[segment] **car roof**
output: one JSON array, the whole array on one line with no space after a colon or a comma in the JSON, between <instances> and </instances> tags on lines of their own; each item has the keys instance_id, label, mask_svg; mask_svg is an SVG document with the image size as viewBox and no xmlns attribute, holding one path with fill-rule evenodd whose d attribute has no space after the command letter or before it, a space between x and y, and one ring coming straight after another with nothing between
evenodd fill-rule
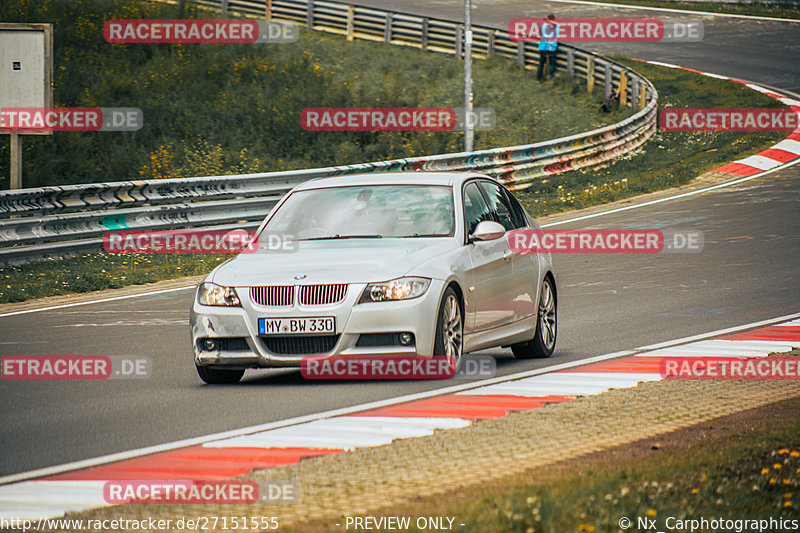
<instances>
[{"instance_id":1,"label":"car roof","mask_svg":"<svg viewBox=\"0 0 800 533\"><path fill-rule=\"evenodd\" d=\"M400 184L411 185L429 185L452 186L459 184L468 179L477 177L488 178L488 176L471 172L434 172L418 171L416 172L382 172L324 177L312 179L296 187L295 190L319 189L323 188L368 185L396 185Z\"/></svg>"}]
</instances>

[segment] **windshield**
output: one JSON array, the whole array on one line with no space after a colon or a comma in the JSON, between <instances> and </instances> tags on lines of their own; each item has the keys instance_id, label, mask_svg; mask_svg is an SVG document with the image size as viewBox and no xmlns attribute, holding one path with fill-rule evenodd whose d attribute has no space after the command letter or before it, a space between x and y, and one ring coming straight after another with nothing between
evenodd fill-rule
<instances>
[{"instance_id":1,"label":"windshield","mask_svg":"<svg viewBox=\"0 0 800 533\"><path fill-rule=\"evenodd\" d=\"M358 238L441 237L453 235L455 222L452 189L446 186L410 185L383 185L379 186L352 186L298 191L292 194L272 217L261 235L281 235L297 240L312 240Z\"/></svg>"}]
</instances>

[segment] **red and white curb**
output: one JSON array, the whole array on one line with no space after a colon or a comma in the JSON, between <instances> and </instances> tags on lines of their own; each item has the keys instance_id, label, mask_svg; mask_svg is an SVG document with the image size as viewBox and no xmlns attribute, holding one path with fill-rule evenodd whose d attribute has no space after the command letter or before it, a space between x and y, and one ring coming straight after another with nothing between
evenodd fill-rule
<instances>
[{"instance_id":1,"label":"red and white curb","mask_svg":"<svg viewBox=\"0 0 800 533\"><path fill-rule=\"evenodd\" d=\"M800 128L797 128L784 140L756 154L726 164L709 172L728 174L735 176L746 177L761 173L800 159ZM651 61L632 58L637 61L659 66L693 72L704 76L731 81L742 84L751 89L776 99L793 110L800 116L800 100L790 98L773 90L745 81L676 65L655 61Z\"/></svg>"},{"instance_id":2,"label":"red and white curb","mask_svg":"<svg viewBox=\"0 0 800 533\"><path fill-rule=\"evenodd\" d=\"M399 439L428 436L436 431L467 427L476 421L503 417L511 411L538 409L546 404L573 400L577 397L601 394L610 389L634 387L640 383L661 380L660 362L667 357L705 357L724 358L763 357L772 352L785 352L800 346L800 318L800 314L790 316L791 320L753 329L727 330L714 337L643 348L631 355L614 358L614 354L593 359L599 361L581 365L559 365L566 368L520 378L513 376L491 379L489 384L446 394L270 429L123 460L26 481L0 486L0 518L39 520L59 517L70 511L80 511L108 506L102 493L105 482L113 480L193 480L226 479L244 475L254 470L294 464L305 458L342 453L356 448L382 446Z\"/></svg>"}]
</instances>

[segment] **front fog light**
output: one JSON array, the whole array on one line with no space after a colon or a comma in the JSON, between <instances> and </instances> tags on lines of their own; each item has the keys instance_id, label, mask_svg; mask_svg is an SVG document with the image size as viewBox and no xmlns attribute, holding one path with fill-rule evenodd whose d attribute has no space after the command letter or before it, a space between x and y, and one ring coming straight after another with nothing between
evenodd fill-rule
<instances>
[{"instance_id":1,"label":"front fog light","mask_svg":"<svg viewBox=\"0 0 800 533\"><path fill-rule=\"evenodd\" d=\"M204 350L207 351L214 351L216 348L216 342L215 340L210 338L205 338L207 339L203 339L201 343Z\"/></svg>"},{"instance_id":2,"label":"front fog light","mask_svg":"<svg viewBox=\"0 0 800 533\"><path fill-rule=\"evenodd\" d=\"M421 296L426 292L430 284L430 279L414 277L405 277L385 282L368 284L365 289L358 303L376 302L411 299Z\"/></svg>"},{"instance_id":3,"label":"front fog light","mask_svg":"<svg viewBox=\"0 0 800 533\"><path fill-rule=\"evenodd\" d=\"M414 338L412 334L407 332L404 332L399 334L399 340L402 345L409 345L413 343Z\"/></svg>"}]
</instances>

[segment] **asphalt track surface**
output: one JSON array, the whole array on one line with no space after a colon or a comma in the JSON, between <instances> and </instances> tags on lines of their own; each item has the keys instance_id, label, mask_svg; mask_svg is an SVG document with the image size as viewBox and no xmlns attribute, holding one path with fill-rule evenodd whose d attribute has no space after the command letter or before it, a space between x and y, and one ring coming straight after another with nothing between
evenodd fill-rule
<instances>
[{"instance_id":1,"label":"asphalt track surface","mask_svg":"<svg viewBox=\"0 0 800 533\"><path fill-rule=\"evenodd\" d=\"M153 376L146 380L56 381L0 381L0 476L163 443L449 386L454 382L392 382L306 381L293 371L249 371L238 386L208 386L201 384L192 363L188 323L191 290L0 318L0 355L79 355L148 356L153 362ZM798 312L800 297L800 164L732 187L560 226L564 228L647 228L703 231L705 246L702 252L687 254L556 255L560 308L558 350L550 360L515 361L508 350L483 351L497 356L498 376L638 347ZM800 23L773 23L714 19L712 33L707 22L705 43L640 45L625 52L635 57L670 62L792 90L800 88L800 73L788 48L798 51ZM577 6L567 13L562 4L476 1L475 23L503 27L511 18L555 11L561 16L633 16ZM356 3L459 19L461 1L415 1L399 4L379 1Z\"/></svg>"}]
</instances>

